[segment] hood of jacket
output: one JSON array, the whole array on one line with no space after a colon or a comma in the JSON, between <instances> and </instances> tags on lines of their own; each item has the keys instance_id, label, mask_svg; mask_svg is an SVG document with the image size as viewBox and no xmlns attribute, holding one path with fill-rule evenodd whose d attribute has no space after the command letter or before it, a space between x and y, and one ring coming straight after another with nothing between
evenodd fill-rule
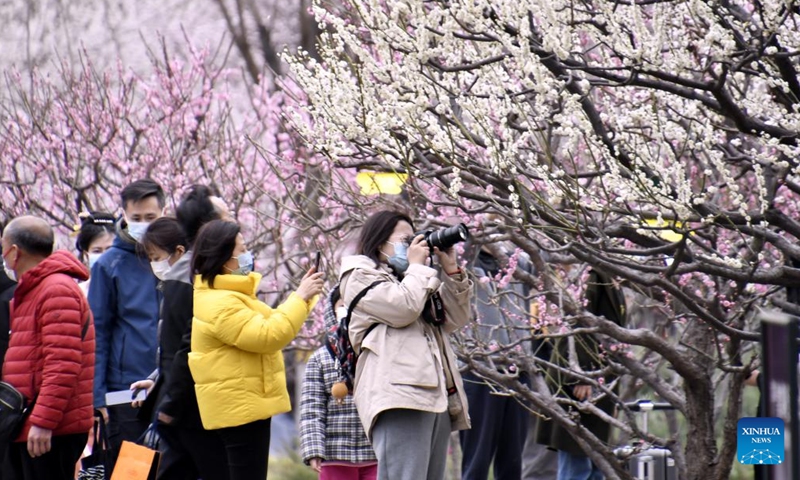
<instances>
[{"instance_id":1,"label":"hood of jacket","mask_svg":"<svg viewBox=\"0 0 800 480\"><path fill-rule=\"evenodd\" d=\"M120 218L116 223L116 233L117 235L113 244L117 245L117 240L121 240L120 244L126 244L131 248L124 248L130 251L135 251L135 248L138 243L128 232L127 228L123 228L124 218Z\"/></svg>"},{"instance_id":2,"label":"hood of jacket","mask_svg":"<svg viewBox=\"0 0 800 480\"><path fill-rule=\"evenodd\" d=\"M138 248L139 244L127 233L127 230L120 228L120 222L117 225L117 236L113 239L112 247L120 249L134 254L142 258L146 257L146 255L143 248Z\"/></svg>"},{"instance_id":3,"label":"hood of jacket","mask_svg":"<svg viewBox=\"0 0 800 480\"><path fill-rule=\"evenodd\" d=\"M171 266L171 267L164 277L165 282L169 280L182 282L191 285L192 283L191 265L193 252L190 250L185 252L177 262Z\"/></svg>"},{"instance_id":4,"label":"hood of jacket","mask_svg":"<svg viewBox=\"0 0 800 480\"><path fill-rule=\"evenodd\" d=\"M86 281L89 277L89 272L88 268L74 257L71 253L61 250L55 252L43 260L36 266L22 275L17 289L15 294L15 298L22 298L45 278L54 274L65 274L73 278L77 281Z\"/></svg>"},{"instance_id":5,"label":"hood of jacket","mask_svg":"<svg viewBox=\"0 0 800 480\"><path fill-rule=\"evenodd\" d=\"M342 257L339 277L339 281L348 273L357 268L364 268L374 270L379 270L394 275L392 269L385 263L377 264L370 258L364 255L353 255L351 256Z\"/></svg>"}]
</instances>

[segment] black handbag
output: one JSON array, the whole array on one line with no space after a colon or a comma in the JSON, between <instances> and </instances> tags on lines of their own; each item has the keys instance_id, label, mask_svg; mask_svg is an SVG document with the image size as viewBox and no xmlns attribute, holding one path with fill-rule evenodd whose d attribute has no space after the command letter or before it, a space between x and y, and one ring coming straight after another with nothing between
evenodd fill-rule
<instances>
[{"instance_id":1,"label":"black handbag","mask_svg":"<svg viewBox=\"0 0 800 480\"><path fill-rule=\"evenodd\" d=\"M106 429L102 416L97 415L94 420L93 435L92 453L81 459L81 468L78 474L78 480L105 480L110 477L113 466L112 452L111 452Z\"/></svg>"},{"instance_id":2,"label":"black handbag","mask_svg":"<svg viewBox=\"0 0 800 480\"><path fill-rule=\"evenodd\" d=\"M11 444L19 434L32 407L34 402L28 403L26 398L15 388L11 385L5 382L0 382L0 444Z\"/></svg>"}]
</instances>

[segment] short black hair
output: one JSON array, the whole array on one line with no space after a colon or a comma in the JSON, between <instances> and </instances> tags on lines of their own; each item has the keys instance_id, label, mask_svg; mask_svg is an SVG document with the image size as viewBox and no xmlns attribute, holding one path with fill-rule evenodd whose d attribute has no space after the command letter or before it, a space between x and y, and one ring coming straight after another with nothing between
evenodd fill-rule
<instances>
[{"instance_id":1,"label":"short black hair","mask_svg":"<svg viewBox=\"0 0 800 480\"><path fill-rule=\"evenodd\" d=\"M116 234L116 229L115 225L116 219L112 214L104 212L92 211L87 213L81 214L81 225L76 240L76 248L81 253L88 252L90 244L101 235L105 233Z\"/></svg>"},{"instance_id":2,"label":"short black hair","mask_svg":"<svg viewBox=\"0 0 800 480\"><path fill-rule=\"evenodd\" d=\"M202 227L199 232L193 248L192 265L193 272L197 274L213 288L213 283L216 276L222 274L224 264L232 257L236 244L236 238L240 231L239 225L233 222L220 220L213 220Z\"/></svg>"},{"instance_id":3,"label":"short black hair","mask_svg":"<svg viewBox=\"0 0 800 480\"><path fill-rule=\"evenodd\" d=\"M154 196L156 197L160 208L164 208L166 204L166 200L164 192L161 186L151 179L145 178L133 182L125 187L121 193L121 205L124 210L127 206L128 202L138 202L148 197Z\"/></svg>"},{"instance_id":4,"label":"short black hair","mask_svg":"<svg viewBox=\"0 0 800 480\"><path fill-rule=\"evenodd\" d=\"M142 239L141 244L146 250L149 246L153 246L165 251L171 255L177 250L178 246L182 246L188 250L188 244L186 235L181 225L176 219L169 217L161 217L150 223Z\"/></svg>"},{"instance_id":5,"label":"short black hair","mask_svg":"<svg viewBox=\"0 0 800 480\"><path fill-rule=\"evenodd\" d=\"M53 252L54 242L54 235L53 230L49 226L45 229L39 228L27 228L12 224L10 228L5 228L5 236L10 244L16 245L22 250L33 255L44 257L48 257Z\"/></svg>"},{"instance_id":6,"label":"short black hair","mask_svg":"<svg viewBox=\"0 0 800 480\"><path fill-rule=\"evenodd\" d=\"M362 227L358 243L358 254L367 256L377 264L381 264L379 249L391 236L397 224L401 221L406 221L414 230L414 224L410 217L403 213L396 211L384 210L376 213L369 217Z\"/></svg>"},{"instance_id":7,"label":"short black hair","mask_svg":"<svg viewBox=\"0 0 800 480\"><path fill-rule=\"evenodd\" d=\"M217 196L217 192L209 186L203 185L193 185L182 199L176 210L176 217L182 226L186 234L189 245L193 244L201 227L205 224L213 220L219 219L220 215L209 198L212 196Z\"/></svg>"}]
</instances>

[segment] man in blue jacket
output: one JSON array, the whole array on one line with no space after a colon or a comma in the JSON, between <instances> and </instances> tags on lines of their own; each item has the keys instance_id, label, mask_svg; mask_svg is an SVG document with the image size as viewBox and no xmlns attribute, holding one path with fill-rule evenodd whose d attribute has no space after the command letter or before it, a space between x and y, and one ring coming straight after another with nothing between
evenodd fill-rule
<instances>
[{"instance_id":1,"label":"man in blue jacket","mask_svg":"<svg viewBox=\"0 0 800 480\"><path fill-rule=\"evenodd\" d=\"M94 389L94 405L101 413L108 426L109 443L116 456L123 440L136 441L147 427L148 421L137 418L137 410L127 403L114 406L106 406L106 393L129 389L132 383L148 376L156 368L157 342L157 327L159 315L160 294L157 289L157 280L152 272L148 257L139 243L149 224L164 214L165 196L160 185L149 179L141 179L130 184L121 191L121 205L125 215L117 224L117 236L111 248L103 254L93 267L89 292L89 301L94 317L96 333L96 359Z\"/></svg>"}]
</instances>

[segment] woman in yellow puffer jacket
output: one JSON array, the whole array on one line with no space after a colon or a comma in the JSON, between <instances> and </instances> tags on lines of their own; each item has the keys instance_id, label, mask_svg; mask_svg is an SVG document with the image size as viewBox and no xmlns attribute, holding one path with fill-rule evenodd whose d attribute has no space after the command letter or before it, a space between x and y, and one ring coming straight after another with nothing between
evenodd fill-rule
<instances>
[{"instance_id":1,"label":"woman in yellow puffer jacket","mask_svg":"<svg viewBox=\"0 0 800 480\"><path fill-rule=\"evenodd\" d=\"M281 349L288 345L300 330L322 289L323 275L312 269L307 272L296 291L292 293L284 303L273 309L257 299L256 292L262 275L253 272L253 256L247 251L238 224L215 219L200 230L193 249L192 269L195 273L194 308L189 366L194 380L202 423L207 430L217 430L223 442L230 472L230 480L266 479L267 471L271 417L291 410L285 377L285 372Z\"/></svg>"}]
</instances>

